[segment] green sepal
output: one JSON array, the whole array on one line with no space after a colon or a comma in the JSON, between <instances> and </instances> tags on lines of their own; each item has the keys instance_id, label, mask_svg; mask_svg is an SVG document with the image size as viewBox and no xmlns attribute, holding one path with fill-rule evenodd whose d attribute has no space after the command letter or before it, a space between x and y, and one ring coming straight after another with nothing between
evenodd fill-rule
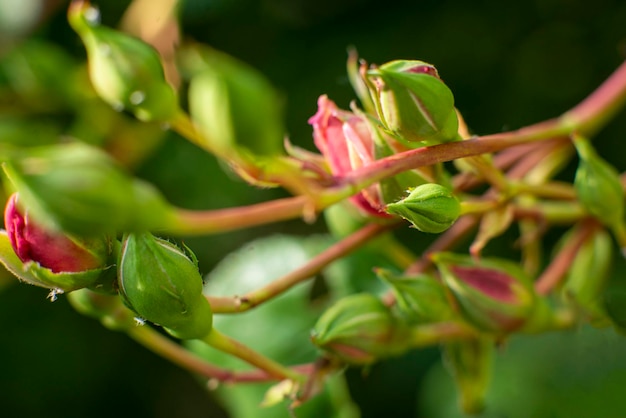
<instances>
[{"instance_id":1,"label":"green sepal","mask_svg":"<svg viewBox=\"0 0 626 418\"><path fill-rule=\"evenodd\" d=\"M376 273L378 277L391 286L395 296L398 310L403 317L411 324L419 324L444 321L452 319L455 315L454 311L450 303L446 289L441 282L433 277L424 274L403 276L405 275L397 275L390 271L382 269L377 269Z\"/></svg>"}]
</instances>

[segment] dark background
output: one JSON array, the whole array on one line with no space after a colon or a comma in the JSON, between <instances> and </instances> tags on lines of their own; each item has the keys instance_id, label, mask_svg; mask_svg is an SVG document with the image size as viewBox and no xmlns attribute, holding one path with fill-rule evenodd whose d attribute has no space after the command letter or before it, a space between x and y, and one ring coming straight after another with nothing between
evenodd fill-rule
<instances>
[{"instance_id":1,"label":"dark background","mask_svg":"<svg viewBox=\"0 0 626 418\"><path fill-rule=\"evenodd\" d=\"M186 0L180 14L185 35L225 51L261 70L286 98L286 120L291 141L311 149L311 131L306 121L316 110L316 98L325 92L344 109L354 97L345 73L346 49L353 45L369 63L382 63L397 58L420 59L434 64L455 95L457 106L475 134L485 134L511 129L559 115L585 97L626 58L626 2L614 0L477 1L259 0ZM121 336L74 312L63 298L53 304L46 300L46 291L20 284L5 287L0 294L0 415L7 417L102 417L120 414L145 417L215 417L226 416L192 377ZM211 183L189 180L202 173L224 183L230 181L211 158L197 153L193 147L172 135L137 171L161 188L172 202L190 208L222 207L268 199L278 192L253 190L236 181L226 188L211 190ZM349 371L351 388L366 417L387 416L415 416L416 394L426 372L438 358L437 349L415 352L375 367L366 379L359 371ZM196 249L205 273L228 252L255 237L275 232L303 234L325 229L322 221L310 227L296 221L203 239L189 239L189 245ZM64 1L27 35L51 40L82 59L82 47L65 22ZM623 113L596 138L603 156L619 168L625 167L626 118ZM104 24L115 26L129 2L109 0L100 2ZM160 169L165 163L177 166L175 172ZM619 339L610 345L625 352ZM219 193L228 189L228 197Z\"/></svg>"}]
</instances>

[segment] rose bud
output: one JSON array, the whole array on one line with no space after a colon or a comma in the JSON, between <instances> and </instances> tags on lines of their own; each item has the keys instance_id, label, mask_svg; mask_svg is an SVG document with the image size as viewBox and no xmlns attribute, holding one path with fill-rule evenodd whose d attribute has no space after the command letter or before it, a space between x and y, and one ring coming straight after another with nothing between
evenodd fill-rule
<instances>
[{"instance_id":1,"label":"rose bud","mask_svg":"<svg viewBox=\"0 0 626 418\"><path fill-rule=\"evenodd\" d=\"M449 288L457 303L461 313L467 321L482 330L497 333L506 333L522 327L534 314L537 299L530 279L516 264L505 260L483 258L478 262L469 256L446 253L437 253L431 257L440 271L444 284Z\"/></svg>"},{"instance_id":2,"label":"rose bud","mask_svg":"<svg viewBox=\"0 0 626 418\"><path fill-rule=\"evenodd\" d=\"M7 268L19 278L31 284L63 291L69 291L85 287L90 287L100 291L112 291L113 279L109 271L114 263L111 259L113 244L111 239L105 236L85 238L74 237L57 230L44 228L33 219L29 212L20 210L18 206L18 194L13 194L7 201L4 217L5 226L7 234L2 236L3 244L0 259Z\"/></svg>"},{"instance_id":3,"label":"rose bud","mask_svg":"<svg viewBox=\"0 0 626 418\"><path fill-rule=\"evenodd\" d=\"M625 198L625 193L621 183L618 171L606 161L600 157L587 139L576 136L573 141L580 159L575 178L574 184L578 198L587 211L599 221L613 230L621 246L626 249L626 231L624 226Z\"/></svg>"},{"instance_id":4,"label":"rose bud","mask_svg":"<svg viewBox=\"0 0 626 418\"><path fill-rule=\"evenodd\" d=\"M16 153L14 157L4 164L4 170L19 194L21 203L42 226L51 229L58 229L81 236L94 236L121 231L150 229L161 226L170 219L171 209L158 191L146 183L129 176L102 150L79 142L47 146L33 147Z\"/></svg>"},{"instance_id":5,"label":"rose bud","mask_svg":"<svg viewBox=\"0 0 626 418\"><path fill-rule=\"evenodd\" d=\"M363 365L370 364L381 358L399 354L407 349L406 338L407 334L406 329L391 313L387 307L377 298L371 294L364 293L347 296L341 299L324 312L317 322L312 331L312 340L314 344L347 363Z\"/></svg>"},{"instance_id":6,"label":"rose bud","mask_svg":"<svg viewBox=\"0 0 626 418\"><path fill-rule=\"evenodd\" d=\"M386 209L388 213L400 216L412 223L414 227L423 232L432 233L440 233L451 227L461 214L461 207L459 201L446 187L433 183L418 186L411 190L407 197L397 202L387 205Z\"/></svg>"},{"instance_id":7,"label":"rose bud","mask_svg":"<svg viewBox=\"0 0 626 418\"><path fill-rule=\"evenodd\" d=\"M85 45L89 62L89 75L94 88L102 99L118 110L127 109L142 121L166 121L175 116L179 109L175 91L165 78L162 64L158 52L152 47L139 39L106 27L100 26L98 20L98 10L89 5L89 1L72 1L68 11L68 19L71 26L78 34Z\"/></svg>"},{"instance_id":8,"label":"rose bud","mask_svg":"<svg viewBox=\"0 0 626 418\"><path fill-rule=\"evenodd\" d=\"M607 316L603 304L603 296L611 273L614 244L610 235L605 229L597 229L589 239L583 244L572 262L566 277L561 293L565 299L583 311L591 320L595 324L601 324ZM565 242L572 234L566 234L563 240Z\"/></svg>"},{"instance_id":9,"label":"rose bud","mask_svg":"<svg viewBox=\"0 0 626 418\"><path fill-rule=\"evenodd\" d=\"M440 281L430 276L424 274L409 276L398 276L389 271L381 269L376 269L376 275L391 286L396 298L397 307L400 312L410 323L417 324L445 321L454 318L454 313L447 295L446 289Z\"/></svg>"},{"instance_id":10,"label":"rose bud","mask_svg":"<svg viewBox=\"0 0 626 418\"><path fill-rule=\"evenodd\" d=\"M285 134L282 111L282 101L273 86L260 72L248 65L224 53L205 47L186 50L183 59L193 73L189 87L189 109L193 122L218 151L227 155L231 153L244 155L250 151L256 155L275 156L282 154Z\"/></svg>"},{"instance_id":11,"label":"rose bud","mask_svg":"<svg viewBox=\"0 0 626 418\"><path fill-rule=\"evenodd\" d=\"M418 146L429 145L456 140L458 136L458 120L454 105L454 98L452 92L441 80L435 67L422 61L413 61L397 60L369 70L365 74L368 83L376 106L378 115L385 128L398 139L411 146Z\"/></svg>"},{"instance_id":12,"label":"rose bud","mask_svg":"<svg viewBox=\"0 0 626 418\"><path fill-rule=\"evenodd\" d=\"M195 339L205 337L212 330L212 313L210 305L202 293L203 281L195 262L173 244L153 236L149 233L132 233L124 238L118 265L118 281L121 295L125 303L142 318L161 326L172 335L181 339Z\"/></svg>"}]
</instances>

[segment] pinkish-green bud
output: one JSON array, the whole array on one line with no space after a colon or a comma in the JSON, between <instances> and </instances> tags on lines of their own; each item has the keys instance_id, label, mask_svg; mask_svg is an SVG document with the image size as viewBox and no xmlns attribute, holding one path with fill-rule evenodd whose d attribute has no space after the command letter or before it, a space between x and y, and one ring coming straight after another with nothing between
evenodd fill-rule
<instances>
[{"instance_id":1,"label":"pinkish-green bud","mask_svg":"<svg viewBox=\"0 0 626 418\"><path fill-rule=\"evenodd\" d=\"M411 190L406 198L394 203L389 204L386 208L387 212L397 215L411 222L415 228L423 232L432 233L439 233L444 231L454 224L460 215L461 209L458 199L445 187L435 183L431 183L418 186Z\"/></svg>"},{"instance_id":2,"label":"pinkish-green bud","mask_svg":"<svg viewBox=\"0 0 626 418\"><path fill-rule=\"evenodd\" d=\"M212 313L210 305L202 293L203 281L195 262L176 246L166 241L157 238L148 233L135 233L127 235L123 241L118 266L118 281L121 295L125 303L143 319L162 326L168 332L179 339L193 339L205 337L212 330Z\"/></svg>"},{"instance_id":3,"label":"pinkish-green bud","mask_svg":"<svg viewBox=\"0 0 626 418\"><path fill-rule=\"evenodd\" d=\"M329 308L319 319L312 331L312 340L314 344L347 363L363 365L370 364L381 358L399 354L407 349L406 338L406 328L395 318L387 307L377 298L371 294L363 293L348 296L341 299Z\"/></svg>"},{"instance_id":4,"label":"pinkish-green bud","mask_svg":"<svg viewBox=\"0 0 626 418\"><path fill-rule=\"evenodd\" d=\"M61 272L77 272L105 267L109 264L111 253L111 240L103 236L99 238L79 238L57 231L44 228L34 220L27 210L22 212L18 208L18 196L16 192L8 199L4 215L5 227L13 249L22 262L36 262L56 273Z\"/></svg>"},{"instance_id":5,"label":"pinkish-green bud","mask_svg":"<svg viewBox=\"0 0 626 418\"><path fill-rule=\"evenodd\" d=\"M90 6L88 1L73 1L68 10L68 19L71 26L78 34L86 47L89 63L89 75L95 90L102 99L118 110L127 109L142 121L168 121L178 112L178 104L176 94L171 85L166 81L163 68L157 50L139 39L98 24L98 10Z\"/></svg>"},{"instance_id":6,"label":"pinkish-green bud","mask_svg":"<svg viewBox=\"0 0 626 418\"><path fill-rule=\"evenodd\" d=\"M431 257L440 271L444 284L449 288L457 303L461 313L467 321L482 330L497 333L506 333L522 327L533 314L536 303L536 296L530 278L514 263L506 260L483 258L478 261L469 256L446 253L437 253Z\"/></svg>"},{"instance_id":7,"label":"pinkish-green bud","mask_svg":"<svg viewBox=\"0 0 626 418\"><path fill-rule=\"evenodd\" d=\"M374 98L379 118L386 129L398 139L412 146L421 146L456 140L458 136L458 120L454 105L454 98L452 93L439 77L437 70L430 64L420 61L397 60L369 70L365 75L369 82L371 93Z\"/></svg>"},{"instance_id":8,"label":"pinkish-green bud","mask_svg":"<svg viewBox=\"0 0 626 418\"><path fill-rule=\"evenodd\" d=\"M18 194L13 194L7 201L4 217L6 234L0 235L0 262L20 279L28 283L65 292L86 287L102 292L109 292L113 290L114 277L114 260L113 251L114 243L108 236L81 238L70 235L58 230L46 228L34 221L28 211L18 208Z\"/></svg>"}]
</instances>

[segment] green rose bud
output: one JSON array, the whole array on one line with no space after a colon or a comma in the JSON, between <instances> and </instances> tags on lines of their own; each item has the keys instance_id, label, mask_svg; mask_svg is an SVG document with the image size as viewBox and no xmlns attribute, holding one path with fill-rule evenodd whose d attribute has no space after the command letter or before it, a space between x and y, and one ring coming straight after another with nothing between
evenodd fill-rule
<instances>
[{"instance_id":1,"label":"green rose bud","mask_svg":"<svg viewBox=\"0 0 626 418\"><path fill-rule=\"evenodd\" d=\"M124 331L136 325L135 317L134 313L125 306L118 295L108 295L97 293L87 289L82 289L71 292L66 296L70 304L75 310L84 315L98 320L108 329L116 331Z\"/></svg>"},{"instance_id":2,"label":"green rose bud","mask_svg":"<svg viewBox=\"0 0 626 418\"><path fill-rule=\"evenodd\" d=\"M505 260L484 258L477 262L469 256L446 253L437 253L431 257L439 269L444 283L451 291L465 319L479 329L496 333L506 333L522 327L533 316L536 303L536 296L530 278L514 263Z\"/></svg>"},{"instance_id":3,"label":"green rose bud","mask_svg":"<svg viewBox=\"0 0 626 418\"><path fill-rule=\"evenodd\" d=\"M118 231L150 229L160 226L169 219L170 209L158 191L146 183L129 177L106 153L96 148L79 142L59 145L35 147L16 153L4 166L4 170L18 192L22 203L43 226L52 229L59 229L81 236L94 236Z\"/></svg>"},{"instance_id":4,"label":"green rose bud","mask_svg":"<svg viewBox=\"0 0 626 418\"><path fill-rule=\"evenodd\" d=\"M398 309L403 316L410 322L416 324L445 321L451 319L454 315L454 313L447 295L446 289L440 281L432 277L426 275L402 276L398 276L389 271L378 269L376 272L379 277L391 286L395 295Z\"/></svg>"},{"instance_id":5,"label":"green rose bud","mask_svg":"<svg viewBox=\"0 0 626 418\"><path fill-rule=\"evenodd\" d=\"M485 408L485 399L491 378L491 372L493 360L494 342L489 338L480 338L465 341L453 342L444 344L444 363L454 379L459 392L459 401L461 409L467 414L477 414Z\"/></svg>"},{"instance_id":6,"label":"green rose bud","mask_svg":"<svg viewBox=\"0 0 626 418\"><path fill-rule=\"evenodd\" d=\"M446 187L433 183L421 185L411 190L407 197L395 203L387 205L386 209L389 213L401 216L411 222L415 228L423 232L432 233L439 233L448 229L457 219L460 215L461 209L459 201Z\"/></svg>"},{"instance_id":7,"label":"green rose bud","mask_svg":"<svg viewBox=\"0 0 626 418\"><path fill-rule=\"evenodd\" d=\"M171 243L155 237L148 233L128 234L123 241L118 267L118 278L120 293L125 303L142 318L161 326L172 335L181 339L198 339L207 336L212 328L212 313L210 305L202 293L203 281L196 264L182 251Z\"/></svg>"},{"instance_id":8,"label":"green rose bud","mask_svg":"<svg viewBox=\"0 0 626 418\"><path fill-rule=\"evenodd\" d=\"M395 136L409 145L418 146L428 145L455 140L458 136L458 120L454 105L454 98L452 92L441 80L435 67L422 61L413 61L397 60L367 71L365 75L369 84L371 93L375 100L378 115L383 125Z\"/></svg>"},{"instance_id":9,"label":"green rose bud","mask_svg":"<svg viewBox=\"0 0 626 418\"><path fill-rule=\"evenodd\" d=\"M606 316L605 310L603 306L603 297L610 274L612 265L612 257L614 245L610 235L605 229L598 229L582 246L573 260L567 275L564 285L561 290L562 294L565 299L584 311L591 320L596 323L602 323ZM567 234L565 240L571 235Z\"/></svg>"},{"instance_id":10,"label":"green rose bud","mask_svg":"<svg viewBox=\"0 0 626 418\"><path fill-rule=\"evenodd\" d=\"M621 245L625 246L624 219L624 205L625 193L621 184L618 171L598 155L587 139L575 136L574 141L580 160L576 174L574 184L580 202L592 216L596 217L599 221L613 229L617 233Z\"/></svg>"},{"instance_id":11,"label":"green rose bud","mask_svg":"<svg viewBox=\"0 0 626 418\"><path fill-rule=\"evenodd\" d=\"M275 90L263 75L251 67L221 52L206 48L201 50L189 50L184 57L193 72L189 89L189 101L190 113L194 122L217 150L224 153L239 152L241 147L258 155L273 156L282 153L285 132L283 127L281 103Z\"/></svg>"},{"instance_id":12,"label":"green rose bud","mask_svg":"<svg viewBox=\"0 0 626 418\"><path fill-rule=\"evenodd\" d=\"M98 24L98 10L89 5L89 1L72 1L68 13L69 23L78 34L85 45L89 61L89 73L93 86L100 97L116 109L128 109L141 121L167 121L179 111L176 94L171 85L166 81L163 68L157 51L141 40Z\"/></svg>"},{"instance_id":13,"label":"green rose bud","mask_svg":"<svg viewBox=\"0 0 626 418\"><path fill-rule=\"evenodd\" d=\"M339 300L320 317L312 332L312 340L314 344L347 363L364 365L372 363L381 358L400 354L408 348L405 342L406 328L394 317L386 306L377 298L370 294L363 293L345 297Z\"/></svg>"}]
</instances>

